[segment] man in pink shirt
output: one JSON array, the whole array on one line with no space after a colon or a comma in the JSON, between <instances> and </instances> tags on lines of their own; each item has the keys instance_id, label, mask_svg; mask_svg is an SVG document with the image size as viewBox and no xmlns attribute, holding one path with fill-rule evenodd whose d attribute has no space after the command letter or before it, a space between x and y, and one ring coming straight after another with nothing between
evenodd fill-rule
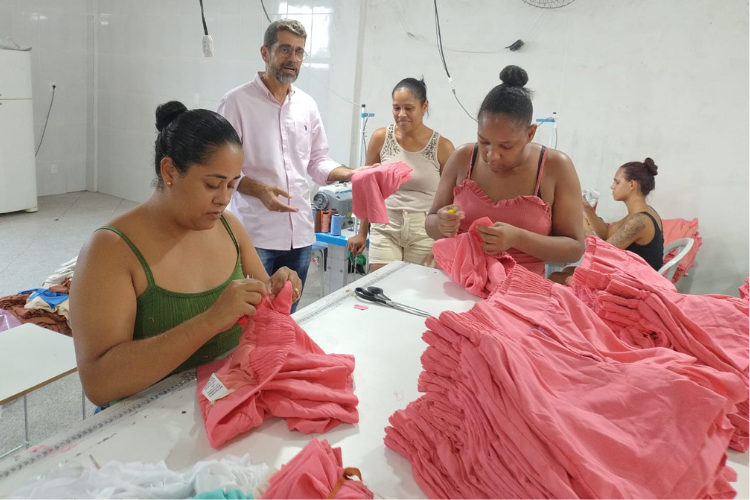
<instances>
[{"instance_id":1,"label":"man in pink shirt","mask_svg":"<svg viewBox=\"0 0 750 500\"><path fill-rule=\"evenodd\" d=\"M315 236L306 174L310 175L314 182L323 185L338 181L349 181L354 171L342 166L330 158L327 139L316 103L310 96L292 85L298 75L305 53L306 30L299 21L283 19L272 22L265 33L261 54L266 66L265 72L259 72L252 81L230 91L220 101L217 111L234 126L243 144L244 158L242 177L232 198L228 209L240 219L250 235L266 270L271 274L283 265L295 270L304 284L310 263L311 249ZM293 313L302 291L294 297ZM279 197L289 199L286 204Z\"/></svg>"}]
</instances>

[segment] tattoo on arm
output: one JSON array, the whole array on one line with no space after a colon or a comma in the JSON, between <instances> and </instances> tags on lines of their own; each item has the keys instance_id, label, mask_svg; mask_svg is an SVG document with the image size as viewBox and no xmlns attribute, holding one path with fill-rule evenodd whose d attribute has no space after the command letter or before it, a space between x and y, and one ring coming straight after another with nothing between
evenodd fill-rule
<instances>
[{"instance_id":1,"label":"tattoo on arm","mask_svg":"<svg viewBox=\"0 0 750 500\"><path fill-rule=\"evenodd\" d=\"M626 220L616 233L607 240L612 245L622 249L626 248L636 240L638 236L646 227L646 217L640 213L627 218Z\"/></svg>"}]
</instances>

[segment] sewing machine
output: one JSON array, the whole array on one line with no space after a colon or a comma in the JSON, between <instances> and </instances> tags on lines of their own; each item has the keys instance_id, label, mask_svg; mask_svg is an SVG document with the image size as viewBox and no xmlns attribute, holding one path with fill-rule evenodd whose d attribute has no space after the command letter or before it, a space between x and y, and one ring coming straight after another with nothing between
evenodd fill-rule
<instances>
[{"instance_id":1,"label":"sewing machine","mask_svg":"<svg viewBox=\"0 0 750 500\"><path fill-rule=\"evenodd\" d=\"M342 216L342 228L350 227L353 223L352 208L352 196L351 183L347 182L342 182L324 186L319 188L318 192L313 196L312 207L317 210L335 210Z\"/></svg>"}]
</instances>

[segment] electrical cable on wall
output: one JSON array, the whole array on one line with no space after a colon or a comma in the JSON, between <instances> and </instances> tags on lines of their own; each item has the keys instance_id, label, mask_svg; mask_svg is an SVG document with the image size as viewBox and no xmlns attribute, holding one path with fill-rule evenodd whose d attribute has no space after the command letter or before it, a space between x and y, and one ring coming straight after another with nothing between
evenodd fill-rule
<instances>
[{"instance_id":1,"label":"electrical cable on wall","mask_svg":"<svg viewBox=\"0 0 750 500\"><path fill-rule=\"evenodd\" d=\"M324 83L320 80L315 77L311 70L309 73L310 77L316 81L334 95L347 102L356 106L361 107L361 104L355 102L339 94L330 88ZM310 70L311 68L310 63L304 65Z\"/></svg>"},{"instance_id":2,"label":"electrical cable on wall","mask_svg":"<svg viewBox=\"0 0 750 500\"><path fill-rule=\"evenodd\" d=\"M446 61L443 48L441 30L439 16L437 4L437 0L434 0L435 23L436 27L436 36L438 49L443 65L445 71L449 81L449 85L454 96L459 105L464 111L473 121L477 121L466 109L459 99L456 92L452 77L451 76Z\"/></svg>"},{"instance_id":3,"label":"electrical cable on wall","mask_svg":"<svg viewBox=\"0 0 750 500\"><path fill-rule=\"evenodd\" d=\"M52 93L51 100L46 118L46 119L39 145L36 149L35 156L36 157L42 145L45 134L54 100L56 88L56 85L52 85Z\"/></svg>"},{"instance_id":4,"label":"electrical cable on wall","mask_svg":"<svg viewBox=\"0 0 750 500\"><path fill-rule=\"evenodd\" d=\"M260 0L261 5L266 18L267 19L270 24L271 22L271 20L266 9L265 5L263 0Z\"/></svg>"}]
</instances>

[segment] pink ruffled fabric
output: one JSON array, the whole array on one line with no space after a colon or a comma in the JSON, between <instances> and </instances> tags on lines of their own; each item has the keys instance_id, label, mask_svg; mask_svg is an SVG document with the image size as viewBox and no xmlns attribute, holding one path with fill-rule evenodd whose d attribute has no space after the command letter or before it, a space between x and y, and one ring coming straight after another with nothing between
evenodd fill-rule
<instances>
[{"instance_id":1,"label":"pink ruffled fabric","mask_svg":"<svg viewBox=\"0 0 750 500\"><path fill-rule=\"evenodd\" d=\"M341 449L331 447L327 440L319 441L313 438L295 457L282 467L280 471L271 478L269 487L260 498L267 499L324 499L328 498L345 499L371 499L375 496L362 482L344 476L351 470L343 468Z\"/></svg>"},{"instance_id":2,"label":"pink ruffled fabric","mask_svg":"<svg viewBox=\"0 0 750 500\"><path fill-rule=\"evenodd\" d=\"M326 354L299 326L289 315L292 302L292 285L288 282L279 295L272 300L268 297L258 306L256 315L244 329L238 348L229 356L198 368L198 397L209 442L216 449L231 439L258 426L267 418L273 416L285 418L289 429L304 433L325 432L341 423L358 423L357 398L354 394L352 374L354 367L354 357L350 355ZM211 374L216 374L220 381L233 392L211 404L202 392Z\"/></svg>"},{"instance_id":3,"label":"pink ruffled fabric","mask_svg":"<svg viewBox=\"0 0 750 500\"><path fill-rule=\"evenodd\" d=\"M492 226L492 221L486 216L473 222L468 231L451 238L445 238L436 241L433 246L433 252L437 265L450 276L453 281L465 287L468 292L483 298L487 298L494 288L504 280L507 274L515 266L515 261L506 253L495 256L488 256L481 247L481 239L477 231L477 226Z\"/></svg>"},{"instance_id":4,"label":"pink ruffled fabric","mask_svg":"<svg viewBox=\"0 0 750 500\"><path fill-rule=\"evenodd\" d=\"M411 179L412 168L404 162L398 160L397 162L381 164L371 168L356 170L352 177L352 210L355 216L368 219L369 223L386 224L390 223L384 201L398 190L400 186Z\"/></svg>"}]
</instances>

